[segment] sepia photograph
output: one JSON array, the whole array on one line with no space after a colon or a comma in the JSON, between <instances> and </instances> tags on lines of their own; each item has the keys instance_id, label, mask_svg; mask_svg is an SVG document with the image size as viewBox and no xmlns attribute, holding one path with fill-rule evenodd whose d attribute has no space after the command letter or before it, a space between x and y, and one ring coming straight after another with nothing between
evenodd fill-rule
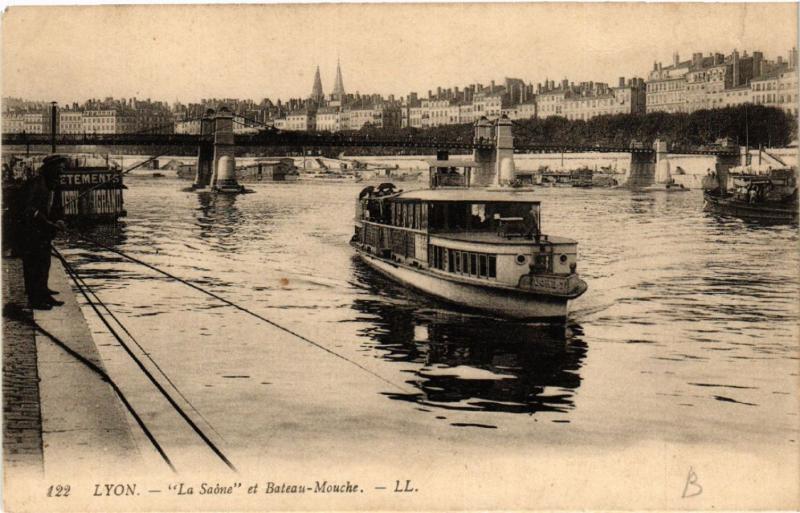
<instances>
[{"instance_id":1,"label":"sepia photograph","mask_svg":"<svg viewBox=\"0 0 800 513\"><path fill-rule=\"evenodd\" d=\"M1 22L3 510L11 512L368 511L724 511L800 509L800 242L798 228L798 3L468 2L464 3L324 3L5 6Z\"/></svg>"}]
</instances>

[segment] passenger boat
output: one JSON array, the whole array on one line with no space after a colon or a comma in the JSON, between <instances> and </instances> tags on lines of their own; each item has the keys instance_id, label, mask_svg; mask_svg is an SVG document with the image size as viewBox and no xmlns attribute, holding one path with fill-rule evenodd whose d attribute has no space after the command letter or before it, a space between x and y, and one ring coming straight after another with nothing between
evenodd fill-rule
<instances>
[{"instance_id":1,"label":"passenger boat","mask_svg":"<svg viewBox=\"0 0 800 513\"><path fill-rule=\"evenodd\" d=\"M719 176L713 175L704 179L704 190L705 210L715 212L723 215L775 223L798 223L798 193L796 167L787 167L778 169L756 170L749 168L735 168Z\"/></svg>"},{"instance_id":2,"label":"passenger boat","mask_svg":"<svg viewBox=\"0 0 800 513\"><path fill-rule=\"evenodd\" d=\"M541 234L540 202L531 199L531 193L499 188L469 187L472 161L437 160L430 163L430 189L402 192L389 183L363 189L356 204L355 229L351 242L357 253L368 265L396 281L456 305L500 316L518 319L564 319L567 314L567 303L587 291L587 285L577 274L577 242L567 238Z\"/></svg>"}]
</instances>

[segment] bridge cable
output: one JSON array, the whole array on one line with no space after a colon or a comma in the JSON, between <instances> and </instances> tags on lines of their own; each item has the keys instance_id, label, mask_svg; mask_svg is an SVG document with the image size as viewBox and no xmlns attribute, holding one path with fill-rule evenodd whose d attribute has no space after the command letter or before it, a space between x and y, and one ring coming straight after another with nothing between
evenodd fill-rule
<instances>
[{"instance_id":1,"label":"bridge cable","mask_svg":"<svg viewBox=\"0 0 800 513\"><path fill-rule=\"evenodd\" d=\"M240 311L264 322L338 358L347 362L398 390L404 392L408 391L404 387L393 382L353 360L326 347L320 343L315 341L260 314L239 305L215 293L205 289L196 284L163 270L155 266L82 234L75 232L80 239L95 245L105 250L116 254L130 261L141 265L196 290Z\"/></svg>"},{"instance_id":2,"label":"bridge cable","mask_svg":"<svg viewBox=\"0 0 800 513\"><path fill-rule=\"evenodd\" d=\"M143 364L139 358L132 352L130 348L113 328L89 297L86 291L80 281L77 274L72 267L61 254L57 249L53 248L56 256L64 266L67 272L73 280L81 293L112 335L134 361L140 369L173 408L186 422L212 451L232 470L236 472L236 468L230 461L221 451L183 410Z\"/></svg>"},{"instance_id":3,"label":"bridge cable","mask_svg":"<svg viewBox=\"0 0 800 513\"><path fill-rule=\"evenodd\" d=\"M176 469L173 464L160 445L139 415L127 399L123 392L111 377L101 368L96 364L79 353L45 329L34 320L25 318L26 319L19 319L28 324L33 328L41 333L56 345L87 367L96 374L113 389L124 405L161 457L174 473L177 473Z\"/></svg>"},{"instance_id":4,"label":"bridge cable","mask_svg":"<svg viewBox=\"0 0 800 513\"><path fill-rule=\"evenodd\" d=\"M256 124L266 128L275 128L274 126L254 119L249 118L239 115L234 115L233 120L236 123L241 124L247 126L243 122L238 120L237 117L242 120L248 122L252 124Z\"/></svg>"},{"instance_id":5,"label":"bridge cable","mask_svg":"<svg viewBox=\"0 0 800 513\"><path fill-rule=\"evenodd\" d=\"M127 328L102 300L95 291L91 289L83 278L78 275L73 266L71 269L75 277L82 283L84 287L94 298L94 302L100 305L122 330L141 351L144 356L149 360L158 371L177 393L188 405L206 424L217 436L224 440L224 438L214 427L210 422L192 403L182 392L161 367L130 332ZM54 255L58 258L60 256Z\"/></svg>"}]
</instances>

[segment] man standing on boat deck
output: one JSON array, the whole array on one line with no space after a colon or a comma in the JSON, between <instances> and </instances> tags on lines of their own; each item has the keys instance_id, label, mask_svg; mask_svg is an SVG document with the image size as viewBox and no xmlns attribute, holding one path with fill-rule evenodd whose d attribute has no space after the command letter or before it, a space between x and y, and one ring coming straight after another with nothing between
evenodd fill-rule
<instances>
[{"instance_id":1,"label":"man standing on boat deck","mask_svg":"<svg viewBox=\"0 0 800 513\"><path fill-rule=\"evenodd\" d=\"M49 290L48 282L51 258L51 243L57 231L64 228L63 221L58 220L60 213L56 191L61 173L66 168L66 159L62 156L52 155L45 158L37 176L29 180L26 189L26 202L23 223L25 231L21 241L24 279L26 291L30 305L33 309L48 310L55 306L61 306L63 302L56 300L51 295L57 292Z\"/></svg>"},{"instance_id":2,"label":"man standing on boat deck","mask_svg":"<svg viewBox=\"0 0 800 513\"><path fill-rule=\"evenodd\" d=\"M535 205L531 205L530 210L526 214L523 221L523 224L525 232L525 237L530 239L539 238L539 224L538 213Z\"/></svg>"}]
</instances>

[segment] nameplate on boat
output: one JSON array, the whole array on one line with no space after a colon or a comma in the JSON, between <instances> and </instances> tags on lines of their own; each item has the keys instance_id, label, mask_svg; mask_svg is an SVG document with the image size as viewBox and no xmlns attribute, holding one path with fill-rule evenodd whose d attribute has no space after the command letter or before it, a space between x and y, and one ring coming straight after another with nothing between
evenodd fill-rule
<instances>
[{"instance_id":1,"label":"nameplate on boat","mask_svg":"<svg viewBox=\"0 0 800 513\"><path fill-rule=\"evenodd\" d=\"M519 287L526 288L533 290L543 290L567 293L570 289L571 281L569 277L564 278L560 277L548 276L526 275L520 278Z\"/></svg>"},{"instance_id":2,"label":"nameplate on boat","mask_svg":"<svg viewBox=\"0 0 800 513\"><path fill-rule=\"evenodd\" d=\"M121 175L117 172L71 172L67 171L60 174L60 184L63 186L81 186L85 185L112 184L116 184L121 183Z\"/></svg>"}]
</instances>

